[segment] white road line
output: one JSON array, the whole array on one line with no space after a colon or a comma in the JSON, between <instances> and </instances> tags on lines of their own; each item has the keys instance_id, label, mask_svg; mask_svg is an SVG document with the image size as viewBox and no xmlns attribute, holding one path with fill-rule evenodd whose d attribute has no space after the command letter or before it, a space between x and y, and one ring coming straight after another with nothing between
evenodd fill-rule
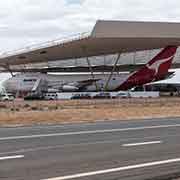
<instances>
[{"instance_id":1,"label":"white road line","mask_svg":"<svg viewBox=\"0 0 180 180\"><path fill-rule=\"evenodd\" d=\"M107 133L117 132L132 131L141 130L150 129L154 129L167 128L176 127L180 127L180 124L175 124L171 125L167 125L151 126L146 126L130 128L111 129L99 130L86 131L72 132L58 133L44 134L34 135L18 136L6 137L2 137L1 136L0 141L9 140L26 139L38 138L47 137L63 136L78 135L90 134Z\"/></svg>"},{"instance_id":2,"label":"white road line","mask_svg":"<svg viewBox=\"0 0 180 180\"><path fill-rule=\"evenodd\" d=\"M150 142L146 142L136 143L124 144L121 146L125 147L129 147L138 146L149 145L156 144L160 144L163 142L161 141L152 141Z\"/></svg>"},{"instance_id":3,"label":"white road line","mask_svg":"<svg viewBox=\"0 0 180 180\"><path fill-rule=\"evenodd\" d=\"M10 156L0 157L0 161L5 160L18 159L24 158L24 155L18 155L14 156Z\"/></svg>"},{"instance_id":4,"label":"white road line","mask_svg":"<svg viewBox=\"0 0 180 180\"><path fill-rule=\"evenodd\" d=\"M110 140L100 141L88 142L73 144L61 145L49 146L33 148L21 149L12 151L0 152L0 155L15 154L25 153L29 152L42 151L54 149L65 148L67 148L83 146L91 145L104 144L119 143L126 142L134 140L144 139L143 140L147 139L151 139L151 140L156 138L156 139L160 137L154 136L147 136L149 137L137 138L129 138L118 140ZM171 137L178 137L176 136L168 136Z\"/></svg>"},{"instance_id":5,"label":"white road line","mask_svg":"<svg viewBox=\"0 0 180 180\"><path fill-rule=\"evenodd\" d=\"M175 163L180 162L180 158L176 158L178 159L170 159L162 161L158 161L152 162L141 164L132 165L128 166L115 168L102 170L96 171L94 171L82 173L70 175L58 177L45 179L43 180L67 180L80 178L93 176L97 175L101 175L111 173L123 171L136 169L141 168L156 166L161 165Z\"/></svg>"}]
</instances>

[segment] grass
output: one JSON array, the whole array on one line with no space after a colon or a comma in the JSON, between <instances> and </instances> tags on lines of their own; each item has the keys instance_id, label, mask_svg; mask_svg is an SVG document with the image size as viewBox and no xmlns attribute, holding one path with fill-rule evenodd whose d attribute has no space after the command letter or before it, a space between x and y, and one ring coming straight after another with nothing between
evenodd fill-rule
<instances>
[{"instance_id":1,"label":"grass","mask_svg":"<svg viewBox=\"0 0 180 180\"><path fill-rule=\"evenodd\" d=\"M46 124L68 123L83 122L95 122L99 120L109 121L110 120L119 120L142 119L152 118L173 117L180 117L180 98L161 98L159 99L137 99L109 100L93 100L59 101L38 101L26 102L22 100L18 100L14 103L10 102L4 102L0 104L0 126L15 125L23 125Z\"/></svg>"}]
</instances>

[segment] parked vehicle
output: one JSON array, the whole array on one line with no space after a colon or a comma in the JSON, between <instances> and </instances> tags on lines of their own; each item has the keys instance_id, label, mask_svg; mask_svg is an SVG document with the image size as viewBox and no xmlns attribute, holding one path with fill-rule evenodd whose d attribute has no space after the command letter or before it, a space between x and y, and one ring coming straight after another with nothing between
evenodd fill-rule
<instances>
[{"instance_id":1,"label":"parked vehicle","mask_svg":"<svg viewBox=\"0 0 180 180\"><path fill-rule=\"evenodd\" d=\"M108 92L102 92L98 94L93 97L93 98L98 99L111 99L112 98L110 93Z\"/></svg>"},{"instance_id":2,"label":"parked vehicle","mask_svg":"<svg viewBox=\"0 0 180 180\"><path fill-rule=\"evenodd\" d=\"M44 97L45 100L57 100L58 98L58 97L57 93L46 93Z\"/></svg>"},{"instance_id":3,"label":"parked vehicle","mask_svg":"<svg viewBox=\"0 0 180 180\"><path fill-rule=\"evenodd\" d=\"M9 98L9 101L13 101L15 98L16 97L12 94L8 93L7 94Z\"/></svg>"},{"instance_id":4,"label":"parked vehicle","mask_svg":"<svg viewBox=\"0 0 180 180\"><path fill-rule=\"evenodd\" d=\"M32 92L30 93L28 93L28 95L24 97L24 100L43 100L44 98L45 97L41 94L36 93Z\"/></svg>"},{"instance_id":5,"label":"parked vehicle","mask_svg":"<svg viewBox=\"0 0 180 180\"><path fill-rule=\"evenodd\" d=\"M70 98L72 99L91 99L91 96L88 94L75 94L75 95Z\"/></svg>"},{"instance_id":6,"label":"parked vehicle","mask_svg":"<svg viewBox=\"0 0 180 180\"><path fill-rule=\"evenodd\" d=\"M3 93L5 94L0 94L0 101L12 101L16 98L11 94Z\"/></svg>"},{"instance_id":7,"label":"parked vehicle","mask_svg":"<svg viewBox=\"0 0 180 180\"><path fill-rule=\"evenodd\" d=\"M129 98L130 96L129 92L127 91L122 92L124 91L120 92L116 95L116 98Z\"/></svg>"}]
</instances>

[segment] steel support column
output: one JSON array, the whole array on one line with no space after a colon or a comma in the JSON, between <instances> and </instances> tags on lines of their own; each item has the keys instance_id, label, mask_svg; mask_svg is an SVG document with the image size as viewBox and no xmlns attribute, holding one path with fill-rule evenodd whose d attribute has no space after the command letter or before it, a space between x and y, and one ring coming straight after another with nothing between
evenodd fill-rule
<instances>
[{"instance_id":1,"label":"steel support column","mask_svg":"<svg viewBox=\"0 0 180 180\"><path fill-rule=\"evenodd\" d=\"M8 72L9 71L12 77L14 77L13 72L10 67L9 64L7 64L4 66L5 70L6 68Z\"/></svg>"},{"instance_id":2,"label":"steel support column","mask_svg":"<svg viewBox=\"0 0 180 180\"><path fill-rule=\"evenodd\" d=\"M121 53L118 53L117 58L113 66L113 68L109 76L104 89L106 91L108 91L108 86L111 79L113 75L113 73L114 73L117 66L119 60L121 56Z\"/></svg>"},{"instance_id":3,"label":"steel support column","mask_svg":"<svg viewBox=\"0 0 180 180\"><path fill-rule=\"evenodd\" d=\"M86 57L86 59L89 69L90 70L92 79L95 80L94 72L93 71L90 61L88 57ZM98 87L96 82L94 82L96 87L97 92L98 91Z\"/></svg>"}]
</instances>

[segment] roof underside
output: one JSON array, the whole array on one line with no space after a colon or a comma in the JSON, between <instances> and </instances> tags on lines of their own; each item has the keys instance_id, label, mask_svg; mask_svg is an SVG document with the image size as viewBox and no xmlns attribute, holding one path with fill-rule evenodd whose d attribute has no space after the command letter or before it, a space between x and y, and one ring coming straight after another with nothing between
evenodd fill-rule
<instances>
[{"instance_id":1,"label":"roof underside","mask_svg":"<svg viewBox=\"0 0 180 180\"><path fill-rule=\"evenodd\" d=\"M29 48L25 49L22 51L12 52L8 54L4 54L0 56L0 66L25 64L52 61L73 59L78 58L95 56L112 54L117 53L125 53L139 51L155 49L162 48L169 45L180 45L180 23L141 22L133 22L111 21L98 21L95 26L92 32L89 36L67 41L54 44L49 44L45 47Z\"/></svg>"},{"instance_id":2,"label":"roof underside","mask_svg":"<svg viewBox=\"0 0 180 180\"><path fill-rule=\"evenodd\" d=\"M75 67L59 67L41 68L29 68L25 69L21 67L17 68L11 69L12 72L29 72L33 73L38 72L44 73L53 72L65 73L78 72L88 72L90 71L89 67L83 66L79 66ZM113 66L104 65L98 66L92 66L93 73L94 72L111 72L113 70L115 72L128 72L135 71L143 67L146 64L138 64L132 65L132 64L130 65L117 65L115 69L114 68ZM178 63L176 64L174 64L170 67L173 69L180 68L180 64ZM8 69L0 68L0 72L9 72L9 70Z\"/></svg>"}]
</instances>

